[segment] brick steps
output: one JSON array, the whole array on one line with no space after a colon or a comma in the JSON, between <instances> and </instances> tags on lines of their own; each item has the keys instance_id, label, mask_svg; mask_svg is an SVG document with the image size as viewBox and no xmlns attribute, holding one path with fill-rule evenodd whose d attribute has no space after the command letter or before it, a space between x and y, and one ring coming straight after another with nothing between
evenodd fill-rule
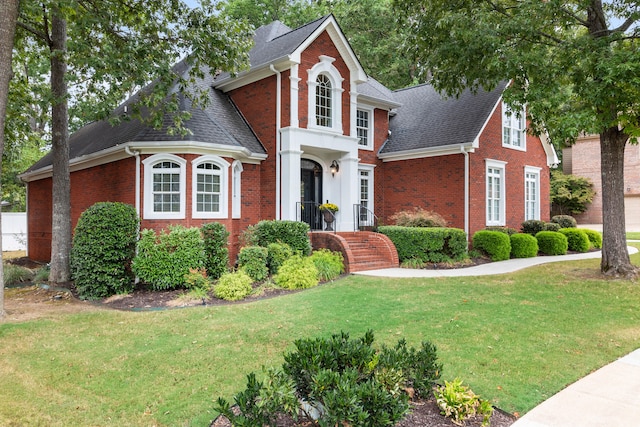
<instances>
[{"instance_id":1,"label":"brick steps","mask_svg":"<svg viewBox=\"0 0 640 427\"><path fill-rule=\"evenodd\" d=\"M336 233L318 232L311 232L311 238L313 249L325 248L335 251L340 251L343 255L347 273L386 268L397 267L399 264L396 248L387 237L381 234L365 231L357 232L340 232Z\"/></svg>"}]
</instances>

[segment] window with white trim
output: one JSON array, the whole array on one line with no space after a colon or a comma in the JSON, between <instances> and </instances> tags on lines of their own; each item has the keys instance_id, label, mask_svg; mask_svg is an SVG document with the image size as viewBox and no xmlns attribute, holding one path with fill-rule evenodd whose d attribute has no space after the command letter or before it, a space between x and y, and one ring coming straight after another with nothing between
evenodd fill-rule
<instances>
[{"instance_id":1,"label":"window with white trim","mask_svg":"<svg viewBox=\"0 0 640 427\"><path fill-rule=\"evenodd\" d=\"M524 109L520 111L514 112L509 108L507 104L503 102L502 105L502 117L503 139L503 146L522 150L526 150L526 113Z\"/></svg>"},{"instance_id":2,"label":"window with white trim","mask_svg":"<svg viewBox=\"0 0 640 427\"><path fill-rule=\"evenodd\" d=\"M360 225L374 225L371 223L373 218L371 214L374 210L373 201L373 166L361 165L358 172L359 178L359 203L361 207L359 214L359 219Z\"/></svg>"},{"instance_id":3,"label":"window with white trim","mask_svg":"<svg viewBox=\"0 0 640 427\"><path fill-rule=\"evenodd\" d=\"M241 161L235 160L232 165L232 218L241 218L241 175L243 171L243 167Z\"/></svg>"},{"instance_id":4,"label":"window with white trim","mask_svg":"<svg viewBox=\"0 0 640 427\"><path fill-rule=\"evenodd\" d=\"M316 125L326 127L332 128L332 85L329 77L324 74L320 74L316 81Z\"/></svg>"},{"instance_id":5,"label":"window with white trim","mask_svg":"<svg viewBox=\"0 0 640 427\"><path fill-rule=\"evenodd\" d=\"M227 176L229 164L219 156L200 156L192 162L192 216L195 218L227 218L227 205L226 201L228 196L227 183L226 175Z\"/></svg>"},{"instance_id":6,"label":"window with white trim","mask_svg":"<svg viewBox=\"0 0 640 427\"><path fill-rule=\"evenodd\" d=\"M486 160L486 225L497 225L501 226L505 225L505 206L506 202L505 197L505 162L493 160Z\"/></svg>"},{"instance_id":7,"label":"window with white trim","mask_svg":"<svg viewBox=\"0 0 640 427\"><path fill-rule=\"evenodd\" d=\"M308 72L308 79L307 84L309 89L308 104L308 127L333 132L342 133L342 104L341 100L343 91L342 86L343 79L338 70L333 64L336 59L325 55L319 55L319 62L312 67Z\"/></svg>"},{"instance_id":8,"label":"window with white trim","mask_svg":"<svg viewBox=\"0 0 640 427\"><path fill-rule=\"evenodd\" d=\"M368 109L358 108L356 114L356 130L360 148L373 148L373 111Z\"/></svg>"},{"instance_id":9,"label":"window with white trim","mask_svg":"<svg viewBox=\"0 0 640 427\"><path fill-rule=\"evenodd\" d=\"M186 160L171 154L156 154L143 160L144 170L144 219L181 219L185 218L186 183L185 174Z\"/></svg>"},{"instance_id":10,"label":"window with white trim","mask_svg":"<svg viewBox=\"0 0 640 427\"><path fill-rule=\"evenodd\" d=\"M525 192L524 196L525 220L540 220L540 168L529 167L525 167Z\"/></svg>"}]
</instances>

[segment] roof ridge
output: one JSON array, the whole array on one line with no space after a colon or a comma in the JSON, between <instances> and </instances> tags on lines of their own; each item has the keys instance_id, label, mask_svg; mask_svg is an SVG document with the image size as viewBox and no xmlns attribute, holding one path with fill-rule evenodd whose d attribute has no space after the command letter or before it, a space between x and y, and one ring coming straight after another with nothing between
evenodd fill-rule
<instances>
[{"instance_id":1,"label":"roof ridge","mask_svg":"<svg viewBox=\"0 0 640 427\"><path fill-rule=\"evenodd\" d=\"M325 20L329 18L333 14L327 14L315 20L305 24L290 31L286 33L280 35L272 39L267 41L266 43L269 43L273 41L305 28L306 27L316 24L317 22Z\"/></svg>"}]
</instances>

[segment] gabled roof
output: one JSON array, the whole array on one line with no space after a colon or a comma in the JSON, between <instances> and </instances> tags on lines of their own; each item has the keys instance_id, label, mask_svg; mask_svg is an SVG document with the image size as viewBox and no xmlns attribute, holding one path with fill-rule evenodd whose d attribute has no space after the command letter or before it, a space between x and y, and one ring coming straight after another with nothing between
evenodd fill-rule
<instances>
[{"instance_id":1,"label":"gabled roof","mask_svg":"<svg viewBox=\"0 0 640 427\"><path fill-rule=\"evenodd\" d=\"M184 123L184 127L190 130L192 134L184 136L170 135L166 132L172 124L172 115L168 113L164 116L162 128L156 129L135 119L125 120L114 127L105 120L89 123L70 136L69 158L71 163L87 156L99 156L101 152L117 149L119 146L123 151L126 145L134 145L140 143L161 141L211 144L217 147L222 146L235 147L251 154L265 155L266 151L227 95L210 87L214 78L208 74L202 79L198 79L196 85L199 89L210 90L209 104L205 109L193 108L192 103L184 93L178 91L177 85L172 91L178 93L179 105L180 110L189 111L192 117ZM50 152L27 170L25 174L52 166L52 156ZM115 110L113 114L117 117L125 115L128 108L138 99L136 95ZM173 69L183 73L188 73L189 69L182 61Z\"/></svg>"},{"instance_id":2,"label":"gabled roof","mask_svg":"<svg viewBox=\"0 0 640 427\"><path fill-rule=\"evenodd\" d=\"M396 101L394 93L381 83L371 77L368 77L367 81L357 85L358 99L358 103L360 101L384 108L392 108L399 107L401 104Z\"/></svg>"},{"instance_id":3,"label":"gabled roof","mask_svg":"<svg viewBox=\"0 0 640 427\"><path fill-rule=\"evenodd\" d=\"M488 119L497 105L506 86L505 82L489 92L481 90L474 94L469 89L456 98L447 98L438 93L429 83L393 92L395 100L402 105L391 119L389 124L390 136L379 152L381 158L390 158L403 153L418 155L430 152L441 152L448 147L463 145L474 146Z\"/></svg>"}]
</instances>

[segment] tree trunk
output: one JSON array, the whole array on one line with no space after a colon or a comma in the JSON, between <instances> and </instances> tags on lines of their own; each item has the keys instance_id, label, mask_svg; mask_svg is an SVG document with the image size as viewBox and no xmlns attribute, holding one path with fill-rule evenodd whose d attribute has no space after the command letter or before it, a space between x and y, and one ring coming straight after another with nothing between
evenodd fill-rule
<instances>
[{"instance_id":1,"label":"tree trunk","mask_svg":"<svg viewBox=\"0 0 640 427\"><path fill-rule=\"evenodd\" d=\"M63 283L70 281L70 270L69 261L71 246L71 223L70 190L68 116L66 74L67 69L66 58L66 48L67 34L66 21L58 8L52 9L50 49L51 53L51 88L53 97L52 108L52 151L53 155L52 208L52 239L50 281L56 283Z\"/></svg>"},{"instance_id":2,"label":"tree trunk","mask_svg":"<svg viewBox=\"0 0 640 427\"><path fill-rule=\"evenodd\" d=\"M601 271L609 275L635 276L638 270L631 264L626 243L625 213L624 202L624 154L625 146L628 136L622 132L617 127L613 127L600 134L602 191L603 233L603 242L601 266Z\"/></svg>"},{"instance_id":3,"label":"tree trunk","mask_svg":"<svg viewBox=\"0 0 640 427\"><path fill-rule=\"evenodd\" d=\"M19 5L19 0L3 0L0 4L0 160L4 151L4 133L9 87L9 83L12 77L12 55ZM0 238L0 320L4 317L5 313L4 306L4 287L2 255L2 241ZM0 175L2 170L0 161ZM1 216L0 218L0 230L1 228ZM2 194L1 187L0 188L0 194Z\"/></svg>"}]
</instances>

